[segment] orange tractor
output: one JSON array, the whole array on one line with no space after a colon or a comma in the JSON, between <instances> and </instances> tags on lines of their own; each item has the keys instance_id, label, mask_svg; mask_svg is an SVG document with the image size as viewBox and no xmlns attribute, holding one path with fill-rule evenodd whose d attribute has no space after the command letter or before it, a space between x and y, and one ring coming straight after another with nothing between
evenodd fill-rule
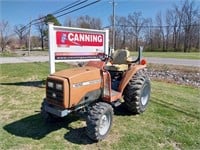
<instances>
[{"instance_id":1,"label":"orange tractor","mask_svg":"<svg viewBox=\"0 0 200 150\"><path fill-rule=\"evenodd\" d=\"M139 53L137 59L133 61L129 59L129 52L126 50L117 50L112 56L104 55L100 61L92 61L88 62L85 66L69 69L63 70L55 73L48 76L46 82L46 97L42 103L41 112L42 115L46 121L50 121L57 118L61 118L66 116L72 112L80 113L84 113L86 117L86 123L87 125L86 130L88 137L93 140L98 141L104 139L109 132L111 128L113 119L113 107L117 107L119 104L124 103L128 111L135 114L139 114L145 111L146 108L149 101L151 88L150 80L145 74L143 70L146 68L146 61L140 57L143 50L139 50Z\"/></svg>"}]
</instances>

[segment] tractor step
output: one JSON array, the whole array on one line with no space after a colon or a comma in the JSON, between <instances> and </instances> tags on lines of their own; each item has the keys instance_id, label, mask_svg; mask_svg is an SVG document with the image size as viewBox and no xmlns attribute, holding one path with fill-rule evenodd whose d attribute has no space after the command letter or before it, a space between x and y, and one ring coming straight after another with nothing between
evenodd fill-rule
<instances>
[{"instance_id":1,"label":"tractor step","mask_svg":"<svg viewBox=\"0 0 200 150\"><path fill-rule=\"evenodd\" d=\"M121 105L122 103L121 104L120 100L119 100L112 102L112 106L117 107Z\"/></svg>"},{"instance_id":2,"label":"tractor step","mask_svg":"<svg viewBox=\"0 0 200 150\"><path fill-rule=\"evenodd\" d=\"M104 92L104 97L103 97L106 101L110 101L111 102L116 101L121 98L121 93L117 91L113 90L111 90L111 96L108 90L107 90L105 91Z\"/></svg>"}]
</instances>

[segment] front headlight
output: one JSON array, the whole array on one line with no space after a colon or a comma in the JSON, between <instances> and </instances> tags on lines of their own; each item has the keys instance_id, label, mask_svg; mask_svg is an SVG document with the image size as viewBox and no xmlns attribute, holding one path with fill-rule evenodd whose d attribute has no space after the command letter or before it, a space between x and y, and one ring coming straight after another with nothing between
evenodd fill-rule
<instances>
[{"instance_id":1,"label":"front headlight","mask_svg":"<svg viewBox=\"0 0 200 150\"><path fill-rule=\"evenodd\" d=\"M54 85L53 82L49 82L49 80L47 83L48 87L53 88Z\"/></svg>"},{"instance_id":2,"label":"front headlight","mask_svg":"<svg viewBox=\"0 0 200 150\"><path fill-rule=\"evenodd\" d=\"M62 84L56 84L56 89L62 91L63 87Z\"/></svg>"}]
</instances>

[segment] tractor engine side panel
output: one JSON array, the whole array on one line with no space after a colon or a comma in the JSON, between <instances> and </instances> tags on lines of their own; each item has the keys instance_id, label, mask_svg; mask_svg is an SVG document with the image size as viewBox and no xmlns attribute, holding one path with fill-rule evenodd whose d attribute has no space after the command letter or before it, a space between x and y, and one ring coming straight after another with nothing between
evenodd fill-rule
<instances>
[{"instance_id":1,"label":"tractor engine side panel","mask_svg":"<svg viewBox=\"0 0 200 150\"><path fill-rule=\"evenodd\" d=\"M86 68L85 71L80 74L75 75L70 78L69 79L69 83L70 83L69 87L70 91L69 99L69 108L70 108L74 107L80 103L80 101L89 96L88 93L92 92L93 91L101 89L102 83L101 74L100 69L95 68Z\"/></svg>"}]
</instances>

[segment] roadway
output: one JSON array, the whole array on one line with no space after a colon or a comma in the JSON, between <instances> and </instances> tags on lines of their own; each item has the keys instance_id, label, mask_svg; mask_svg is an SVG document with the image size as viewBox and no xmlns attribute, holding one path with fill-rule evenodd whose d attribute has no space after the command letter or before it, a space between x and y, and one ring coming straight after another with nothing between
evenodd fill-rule
<instances>
[{"instance_id":1,"label":"roadway","mask_svg":"<svg viewBox=\"0 0 200 150\"><path fill-rule=\"evenodd\" d=\"M176 65L191 66L196 67L200 67L200 60L184 59L167 58L158 58L152 57L148 57L146 58L148 63L161 64ZM0 64L11 63L20 63L37 62L45 62L49 61L49 57L47 56L26 56L22 57L0 57Z\"/></svg>"}]
</instances>

